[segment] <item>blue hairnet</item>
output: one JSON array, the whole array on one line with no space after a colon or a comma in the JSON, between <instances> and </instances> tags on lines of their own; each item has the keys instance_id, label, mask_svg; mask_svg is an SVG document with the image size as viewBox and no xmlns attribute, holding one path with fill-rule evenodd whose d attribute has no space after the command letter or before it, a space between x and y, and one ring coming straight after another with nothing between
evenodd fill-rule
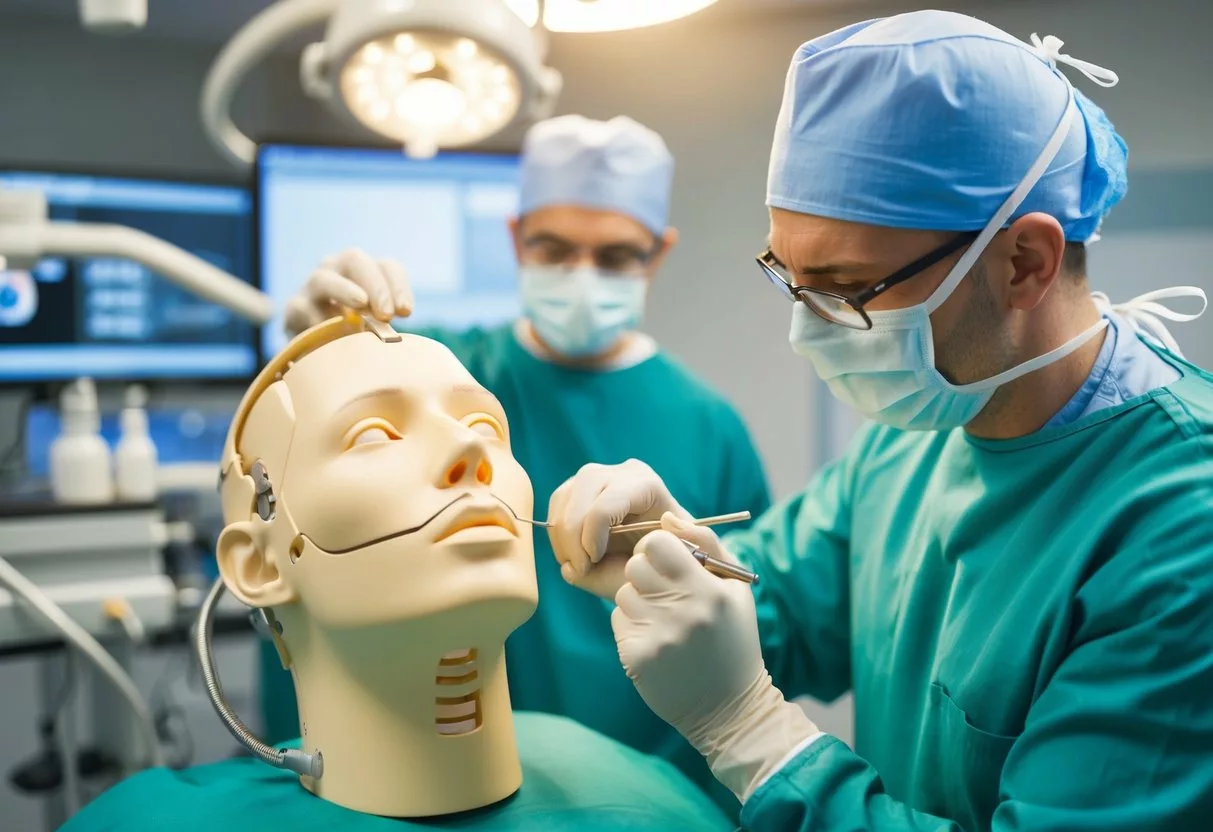
<instances>
[{"instance_id":1,"label":"blue hairnet","mask_svg":"<svg viewBox=\"0 0 1213 832\"><path fill-rule=\"evenodd\" d=\"M921 11L855 24L801 45L790 66L770 160L767 205L792 211L888 227L960 231L981 229L1025 176L1066 114L1067 79L1031 46L982 21L953 12ZM1076 90L1074 98L1082 119L1074 119L1061 150L1012 217L1044 211L1059 220L1069 241L1093 240L1104 216L1127 192L1127 147L1101 109Z\"/></svg>"},{"instance_id":2,"label":"blue hairnet","mask_svg":"<svg viewBox=\"0 0 1213 832\"><path fill-rule=\"evenodd\" d=\"M629 118L617 117L605 122L569 114L535 124L528 132L523 145L520 208L522 215L545 206L563 204L615 211L632 217L657 234L664 232L667 222L674 161L664 142L658 134Z\"/></svg>"}]
</instances>

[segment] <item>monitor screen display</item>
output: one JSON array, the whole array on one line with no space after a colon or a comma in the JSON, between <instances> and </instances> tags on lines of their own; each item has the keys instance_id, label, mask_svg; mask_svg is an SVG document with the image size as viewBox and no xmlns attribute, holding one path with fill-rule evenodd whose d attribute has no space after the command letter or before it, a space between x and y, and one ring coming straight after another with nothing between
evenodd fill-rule
<instances>
[{"instance_id":1,"label":"monitor screen display","mask_svg":"<svg viewBox=\"0 0 1213 832\"><path fill-rule=\"evenodd\" d=\"M0 271L0 383L57 381L82 376L118 380L233 380L246 378L257 368L257 329L223 307L194 296L136 262L105 256L46 256L30 269ZM46 172L0 171L0 187L40 190L45 194L51 221L114 224L133 228L167 241L254 285L251 193L239 187Z\"/></svg>"},{"instance_id":2,"label":"monitor screen display","mask_svg":"<svg viewBox=\"0 0 1213 832\"><path fill-rule=\"evenodd\" d=\"M415 297L414 326L439 326L458 330L498 325L518 316L515 255L507 224L519 205L517 156L462 153L441 154L432 160L413 160L397 150L263 145L259 152L257 178L262 288L273 298L280 315L263 329L263 350L268 357L286 345L280 312L323 259L356 247L375 258L397 260L407 269Z\"/></svg>"}]
</instances>

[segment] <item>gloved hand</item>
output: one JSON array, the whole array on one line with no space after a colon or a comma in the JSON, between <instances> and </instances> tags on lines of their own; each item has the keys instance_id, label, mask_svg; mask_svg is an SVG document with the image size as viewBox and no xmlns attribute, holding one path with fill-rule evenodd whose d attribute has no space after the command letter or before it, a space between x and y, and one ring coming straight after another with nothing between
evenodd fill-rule
<instances>
[{"instance_id":1,"label":"gloved hand","mask_svg":"<svg viewBox=\"0 0 1213 832\"><path fill-rule=\"evenodd\" d=\"M609 534L608 529L613 526L646 520L659 520L666 511L687 519L692 518L675 500L657 474L645 463L633 459L616 465L587 464L555 491L550 499L547 520L556 525L547 529L551 543L565 581L610 601L625 582L623 568L644 533Z\"/></svg>"},{"instance_id":2,"label":"gloved hand","mask_svg":"<svg viewBox=\"0 0 1213 832\"><path fill-rule=\"evenodd\" d=\"M340 314L345 309L368 313L385 322L397 317L407 317L413 310L414 300L409 280L404 269L399 263L389 260L377 261L359 249L349 249L336 256L325 259L309 277L298 294L288 301L285 310L285 330L291 338L308 328Z\"/></svg>"},{"instance_id":3,"label":"gloved hand","mask_svg":"<svg viewBox=\"0 0 1213 832\"><path fill-rule=\"evenodd\" d=\"M619 590L611 620L622 664L649 708L676 729L705 757L713 772L742 802L797 749L821 733L797 705L788 702L773 684L762 659L753 594L748 584L715 576L695 560L682 540L689 541L714 558L736 562L712 531L667 514L662 519L663 531L652 532L640 541L623 571L628 582Z\"/></svg>"}]
</instances>

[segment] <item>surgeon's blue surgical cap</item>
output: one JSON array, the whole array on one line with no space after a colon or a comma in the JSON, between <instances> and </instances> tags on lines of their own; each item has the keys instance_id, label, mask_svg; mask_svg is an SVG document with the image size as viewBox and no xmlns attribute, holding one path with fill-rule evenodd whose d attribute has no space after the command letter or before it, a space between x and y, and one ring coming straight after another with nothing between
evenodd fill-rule
<instances>
[{"instance_id":1,"label":"surgeon's blue surgical cap","mask_svg":"<svg viewBox=\"0 0 1213 832\"><path fill-rule=\"evenodd\" d=\"M571 205L613 211L632 217L659 236L666 229L674 162L664 142L657 133L626 117L617 117L604 122L569 114L533 125L525 138L522 159L520 210L523 215L539 208L555 205Z\"/></svg>"},{"instance_id":2,"label":"surgeon's blue surgical cap","mask_svg":"<svg viewBox=\"0 0 1213 832\"><path fill-rule=\"evenodd\" d=\"M960 231L982 229L1030 169L1067 112L1068 82L1060 67L1041 50L975 18L949 12L921 11L855 24L805 43L795 54L789 71L770 162L767 205L791 211L887 227ZM1011 218L1034 212L1049 213L1061 223L1067 240L1085 242L1095 239L1103 216L1126 194L1127 147L1101 109L1076 90L1075 102L1079 111L1057 156Z\"/></svg>"}]
</instances>

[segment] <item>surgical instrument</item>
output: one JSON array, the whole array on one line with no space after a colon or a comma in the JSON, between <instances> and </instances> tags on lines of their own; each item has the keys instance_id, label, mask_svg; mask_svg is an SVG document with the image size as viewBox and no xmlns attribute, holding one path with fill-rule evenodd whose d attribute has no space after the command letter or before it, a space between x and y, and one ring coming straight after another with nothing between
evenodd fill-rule
<instances>
[{"instance_id":1,"label":"surgical instrument","mask_svg":"<svg viewBox=\"0 0 1213 832\"><path fill-rule=\"evenodd\" d=\"M690 520L693 525L705 527L742 521L750 519L751 514L747 511L731 513ZM662 525L660 520L649 520L614 526L609 529L610 535L629 532L651 531L661 529ZM520 517L510 509L516 520L535 526L546 528L553 528L558 524L548 521L542 521Z\"/></svg>"},{"instance_id":2,"label":"surgical instrument","mask_svg":"<svg viewBox=\"0 0 1213 832\"><path fill-rule=\"evenodd\" d=\"M759 583L759 575L740 566L714 557L708 554L689 541L683 540L693 557L711 573L723 578L738 580L753 585Z\"/></svg>"}]
</instances>

